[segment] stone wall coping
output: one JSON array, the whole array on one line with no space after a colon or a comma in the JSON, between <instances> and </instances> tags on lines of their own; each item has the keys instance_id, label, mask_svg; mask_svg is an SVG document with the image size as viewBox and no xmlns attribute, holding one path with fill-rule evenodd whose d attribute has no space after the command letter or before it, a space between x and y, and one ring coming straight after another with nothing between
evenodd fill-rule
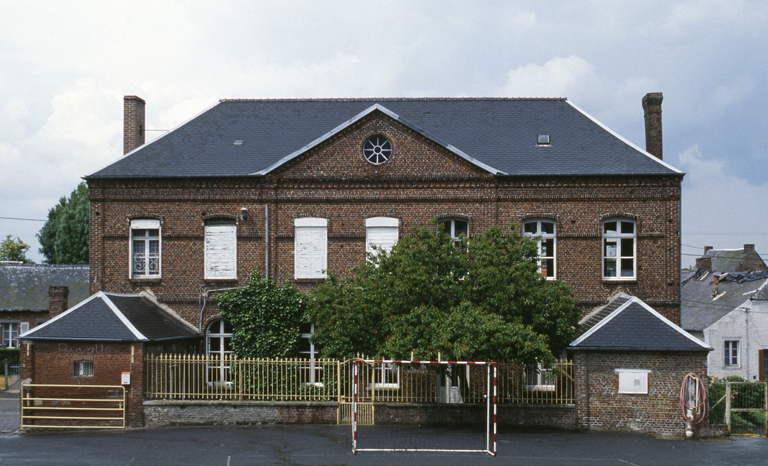
<instances>
[{"instance_id":1,"label":"stone wall coping","mask_svg":"<svg viewBox=\"0 0 768 466\"><path fill-rule=\"evenodd\" d=\"M224 400L144 400L143 407L154 406L274 406L297 407L334 407L338 406L338 402L302 401L246 401Z\"/></svg>"}]
</instances>

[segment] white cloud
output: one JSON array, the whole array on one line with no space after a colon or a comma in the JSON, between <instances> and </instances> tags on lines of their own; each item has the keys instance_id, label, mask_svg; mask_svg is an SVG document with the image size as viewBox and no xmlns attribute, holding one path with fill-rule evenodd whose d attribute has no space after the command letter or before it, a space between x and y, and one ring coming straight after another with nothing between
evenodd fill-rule
<instances>
[{"instance_id":1,"label":"white cloud","mask_svg":"<svg viewBox=\"0 0 768 466\"><path fill-rule=\"evenodd\" d=\"M683 266L693 265L696 256L702 254L705 244L719 249L735 249L743 247L743 244L755 244L758 252L768 257L768 212L765 208L765 201L768 197L768 183L757 186L752 185L743 179L726 173L727 160L705 159L698 146L691 146L679 155L681 167L687 174L683 185L682 224Z\"/></svg>"},{"instance_id":2,"label":"white cloud","mask_svg":"<svg viewBox=\"0 0 768 466\"><path fill-rule=\"evenodd\" d=\"M568 97L576 101L584 94L593 94L595 88L599 88L600 80L593 66L585 59L578 56L573 55L566 57L558 57L550 59L542 65L534 64L527 64L514 69L508 72L507 81L500 93L505 96L522 97Z\"/></svg>"}]
</instances>

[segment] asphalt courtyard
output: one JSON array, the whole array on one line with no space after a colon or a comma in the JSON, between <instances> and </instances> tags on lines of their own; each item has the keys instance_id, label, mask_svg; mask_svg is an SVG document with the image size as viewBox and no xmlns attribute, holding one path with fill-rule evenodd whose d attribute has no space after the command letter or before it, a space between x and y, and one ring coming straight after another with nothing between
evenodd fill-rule
<instances>
[{"instance_id":1,"label":"asphalt courtyard","mask_svg":"<svg viewBox=\"0 0 768 466\"><path fill-rule=\"evenodd\" d=\"M156 465L386 465L450 466L471 464L544 466L585 465L608 466L617 465L768 465L768 439L737 437L712 440L670 440L641 435L529 430L499 431L496 457L480 453L404 452L387 453L362 452L352 456L350 426L311 425L199 427L180 427L157 429L130 429L115 431L57 432L17 434L6 430L7 426L18 425L18 395L0 393L0 464L17 465L118 465L133 466ZM359 447L364 448L388 439L394 446L421 447L475 447L478 440L476 433L452 428L412 429L394 426L374 426L360 432Z\"/></svg>"}]
</instances>

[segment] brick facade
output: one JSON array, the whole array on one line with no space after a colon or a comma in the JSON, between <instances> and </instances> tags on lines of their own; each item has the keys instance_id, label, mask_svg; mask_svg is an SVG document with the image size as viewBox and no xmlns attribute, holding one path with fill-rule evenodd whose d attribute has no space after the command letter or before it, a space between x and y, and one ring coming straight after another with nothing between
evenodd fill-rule
<instances>
[{"instance_id":1,"label":"brick facade","mask_svg":"<svg viewBox=\"0 0 768 466\"><path fill-rule=\"evenodd\" d=\"M200 291L244 284L251 270L266 272L280 281L293 278L294 219L313 216L328 220L328 270L343 278L363 257L366 236L365 219L380 216L400 219L400 236L434 218L459 218L469 221L470 237L493 225L506 226L532 218L547 218L557 222L557 277L571 284L585 310L603 303L619 290L638 296L674 322L679 322L679 262L680 176L586 177L495 177L383 115L372 114L265 177L186 179L88 179L91 192L91 292L101 291L132 293L148 288L193 324L199 325ZM602 220L611 217L629 218L637 222L637 272L634 280L602 280ZM237 280L204 280L204 220L217 217L237 218ZM162 275L160 279L130 280L128 252L131 219L150 218L161 220ZM362 157L361 144L370 134L382 134L391 140L399 155L384 165L369 165ZM204 323L219 314L214 302L207 304ZM302 280L296 283L304 291L314 285L313 280ZM248 210L248 220L239 218L242 207Z\"/></svg>"},{"instance_id":2,"label":"brick facade","mask_svg":"<svg viewBox=\"0 0 768 466\"><path fill-rule=\"evenodd\" d=\"M126 420L128 426L143 426L143 371L144 345L140 343L39 341L33 342L26 341L20 348L20 376L22 380L29 379L35 384L88 385L103 385L120 386L122 372L131 373L131 384L126 386L127 409ZM93 361L93 376L75 376L74 365L75 361ZM52 396L66 399L67 389L61 388Z\"/></svg>"},{"instance_id":3,"label":"brick facade","mask_svg":"<svg viewBox=\"0 0 768 466\"><path fill-rule=\"evenodd\" d=\"M688 372L693 373L707 385L707 352L692 353L594 352L580 351L574 354L574 368L576 416L579 428L596 431L616 431L639 432L678 437L685 436L685 426L680 403L680 392L683 379ZM620 394L618 388L618 375L615 369L635 369L648 370L648 394ZM697 429L707 428L706 422Z\"/></svg>"}]
</instances>

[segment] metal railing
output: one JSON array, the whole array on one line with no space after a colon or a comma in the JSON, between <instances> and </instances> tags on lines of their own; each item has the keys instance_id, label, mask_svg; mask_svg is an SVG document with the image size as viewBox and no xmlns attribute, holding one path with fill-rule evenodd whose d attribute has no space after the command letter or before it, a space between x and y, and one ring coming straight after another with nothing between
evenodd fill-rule
<instances>
[{"instance_id":1,"label":"metal railing","mask_svg":"<svg viewBox=\"0 0 768 466\"><path fill-rule=\"evenodd\" d=\"M455 367L384 363L376 362L359 367L358 382L359 395L364 402L385 403L482 403L486 394L484 368L477 366L459 366ZM498 404L535 405L562 405L573 404L573 361L561 361L548 369L540 367L528 368L520 364L504 363L497 364ZM352 397L351 388L351 364L348 360L343 365L341 379L347 382L340 386L341 401L350 402Z\"/></svg>"},{"instance_id":2,"label":"metal railing","mask_svg":"<svg viewBox=\"0 0 768 466\"><path fill-rule=\"evenodd\" d=\"M78 429L116 429L125 427L126 401L124 386L102 385L31 384L21 384L21 407L20 428L43 429L53 428Z\"/></svg>"},{"instance_id":3,"label":"metal railing","mask_svg":"<svg viewBox=\"0 0 768 466\"><path fill-rule=\"evenodd\" d=\"M247 359L228 355L223 358L204 355L171 355L148 355L145 359L145 398L161 400L194 400L199 399L277 401L337 401L340 372L338 360L324 359Z\"/></svg>"},{"instance_id":4,"label":"metal railing","mask_svg":"<svg viewBox=\"0 0 768 466\"><path fill-rule=\"evenodd\" d=\"M283 401L329 401L343 403L351 402L352 360L342 362L334 359L242 359L231 355L223 358L203 355L169 355L149 355L145 357L145 398L152 400L196 400L201 399L224 400ZM484 402L485 390L485 374L474 373L482 367L466 366L454 370L444 366L429 367L408 364L370 363L359 374L358 382L372 402L393 403L466 403ZM573 403L573 366L571 361L563 361L548 369L539 367L527 368L518 364L498 364L498 403L503 404L538 404L561 405Z\"/></svg>"},{"instance_id":5,"label":"metal railing","mask_svg":"<svg viewBox=\"0 0 768 466\"><path fill-rule=\"evenodd\" d=\"M726 403L725 410L725 419L731 435L755 435L764 436L768 435L768 382L727 382L725 398Z\"/></svg>"}]
</instances>

